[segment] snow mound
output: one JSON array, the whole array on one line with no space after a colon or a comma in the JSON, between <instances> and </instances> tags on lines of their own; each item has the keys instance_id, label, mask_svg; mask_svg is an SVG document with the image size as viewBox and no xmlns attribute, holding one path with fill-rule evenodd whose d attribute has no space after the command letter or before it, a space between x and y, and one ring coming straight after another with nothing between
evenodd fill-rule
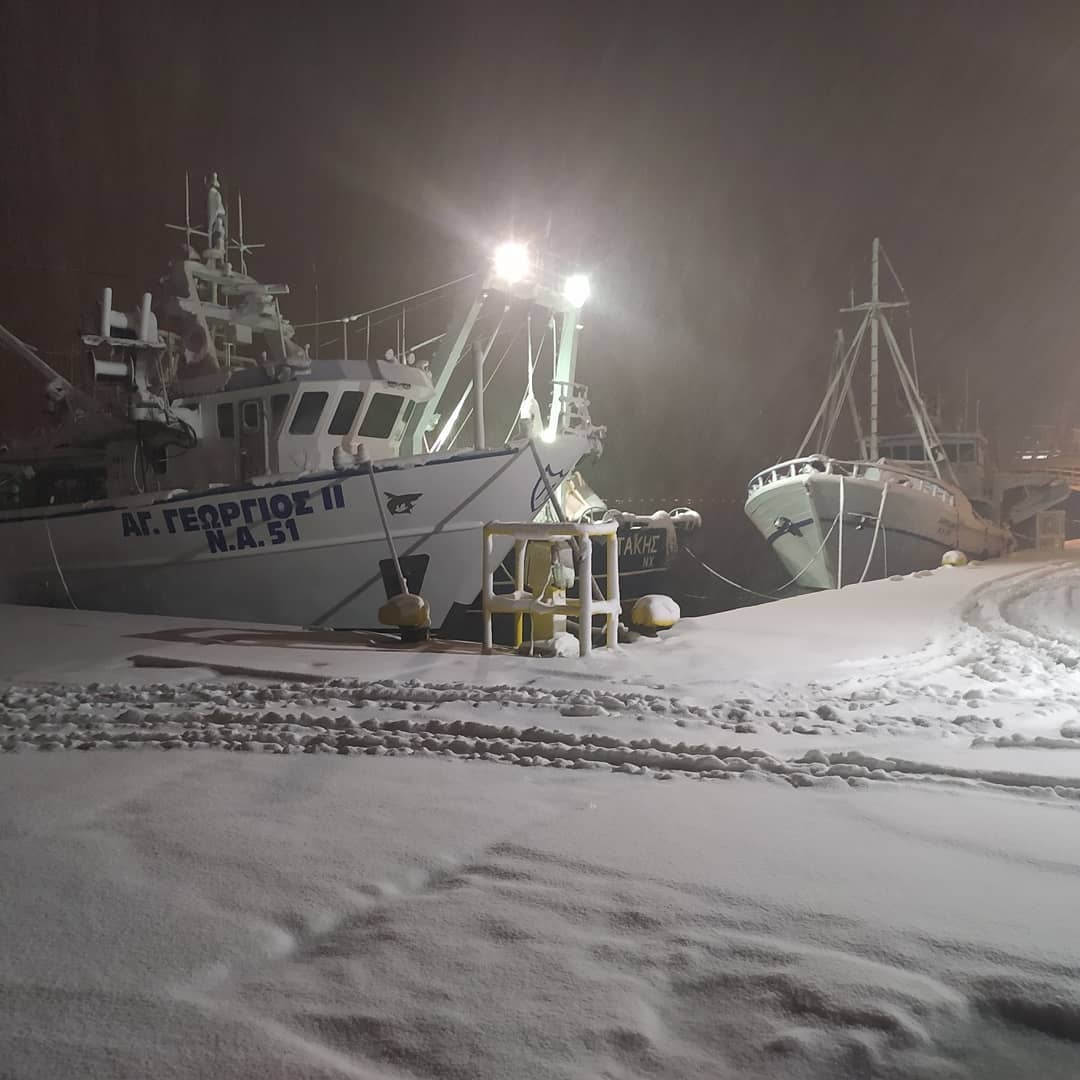
<instances>
[{"instance_id":1,"label":"snow mound","mask_svg":"<svg viewBox=\"0 0 1080 1080\"><path fill-rule=\"evenodd\" d=\"M655 629L668 629L679 621L681 614L678 604L670 597L658 594L649 594L636 600L632 609L631 622L634 626Z\"/></svg>"}]
</instances>

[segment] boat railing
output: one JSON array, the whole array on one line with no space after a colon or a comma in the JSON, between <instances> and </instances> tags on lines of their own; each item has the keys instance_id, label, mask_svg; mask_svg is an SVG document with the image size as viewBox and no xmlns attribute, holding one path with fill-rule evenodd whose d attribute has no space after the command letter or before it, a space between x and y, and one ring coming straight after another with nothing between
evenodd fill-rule
<instances>
[{"instance_id":1,"label":"boat railing","mask_svg":"<svg viewBox=\"0 0 1080 1080\"><path fill-rule=\"evenodd\" d=\"M819 455L812 455L779 463L758 473L748 484L748 493L752 495L773 484L803 476L818 474L867 479L906 486L933 496L950 506L955 506L955 495L947 486L932 478L884 462L844 461Z\"/></svg>"}]
</instances>

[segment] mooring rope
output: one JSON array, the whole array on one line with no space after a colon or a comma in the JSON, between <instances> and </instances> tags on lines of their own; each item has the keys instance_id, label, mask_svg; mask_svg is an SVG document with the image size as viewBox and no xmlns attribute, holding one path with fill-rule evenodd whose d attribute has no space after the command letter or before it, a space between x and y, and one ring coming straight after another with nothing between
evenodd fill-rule
<instances>
[{"instance_id":1,"label":"mooring rope","mask_svg":"<svg viewBox=\"0 0 1080 1080\"><path fill-rule=\"evenodd\" d=\"M882 490L882 494L869 553L862 573L859 579L859 584L863 583L870 566L875 549L881 525L888 489L888 483L883 483ZM886 558L885 568L887 574L887 560Z\"/></svg>"},{"instance_id":2,"label":"mooring rope","mask_svg":"<svg viewBox=\"0 0 1080 1080\"><path fill-rule=\"evenodd\" d=\"M794 584L818 558L825 547L840 519L838 515L834 520L818 549L804 567L791 579L771 594L763 593L740 584L726 577L704 562L698 555L688 548L686 550L706 571L727 584L739 590L763 599L772 600L781 598L777 594Z\"/></svg>"},{"instance_id":3,"label":"mooring rope","mask_svg":"<svg viewBox=\"0 0 1080 1080\"><path fill-rule=\"evenodd\" d=\"M56 553L48 521L46 519L45 524L45 528L52 559L70 605L75 610L79 610L74 601Z\"/></svg>"}]
</instances>

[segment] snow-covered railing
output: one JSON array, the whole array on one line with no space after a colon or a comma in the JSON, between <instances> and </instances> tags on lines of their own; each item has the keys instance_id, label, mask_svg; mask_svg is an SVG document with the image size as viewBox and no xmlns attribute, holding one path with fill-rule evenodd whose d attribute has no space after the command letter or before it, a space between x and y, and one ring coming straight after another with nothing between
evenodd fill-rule
<instances>
[{"instance_id":1,"label":"snow-covered railing","mask_svg":"<svg viewBox=\"0 0 1080 1080\"><path fill-rule=\"evenodd\" d=\"M955 505L955 495L948 487L929 477L883 462L843 461L817 455L782 462L758 473L748 484L748 493L752 495L773 484L803 476L816 474L841 476L847 478L860 478L907 486L934 496L951 506Z\"/></svg>"},{"instance_id":2,"label":"snow-covered railing","mask_svg":"<svg viewBox=\"0 0 1080 1080\"><path fill-rule=\"evenodd\" d=\"M606 640L609 647L617 646L620 603L618 568L618 521L598 523L535 522L525 523L489 523L484 526L483 549L483 653L493 652L492 615L498 613L514 614L516 618L516 641L521 640L524 615L572 615L578 619L579 655L589 656L592 646L592 620L595 615L606 615ZM560 602L549 601L526 590L526 552L529 541L551 541L570 539L574 545L579 598L566 598ZM509 594L495 594L494 575L498 562L494 553L495 536L513 537L515 547L514 591ZM592 538L606 539L608 597L594 597L594 579L592 575Z\"/></svg>"}]
</instances>

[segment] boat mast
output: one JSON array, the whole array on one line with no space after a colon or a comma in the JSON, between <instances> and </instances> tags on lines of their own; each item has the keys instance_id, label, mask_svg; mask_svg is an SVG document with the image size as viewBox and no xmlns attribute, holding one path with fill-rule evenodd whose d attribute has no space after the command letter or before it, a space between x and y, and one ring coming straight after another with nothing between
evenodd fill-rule
<instances>
[{"instance_id":1,"label":"boat mast","mask_svg":"<svg viewBox=\"0 0 1080 1080\"><path fill-rule=\"evenodd\" d=\"M873 461L878 459L879 409L879 255L880 239L875 237L872 246L871 312L870 377L870 406L869 459Z\"/></svg>"},{"instance_id":2,"label":"boat mast","mask_svg":"<svg viewBox=\"0 0 1080 1080\"><path fill-rule=\"evenodd\" d=\"M841 310L865 312L852 342L835 366L835 370L824 398L795 456L802 456L821 426L817 443L818 453L827 453L844 401L848 402L851 409L860 455L865 456L866 450L865 441L855 405L851 386L853 373L858 360L869 320L868 304ZM837 351L843 350L843 333L837 330Z\"/></svg>"}]
</instances>

